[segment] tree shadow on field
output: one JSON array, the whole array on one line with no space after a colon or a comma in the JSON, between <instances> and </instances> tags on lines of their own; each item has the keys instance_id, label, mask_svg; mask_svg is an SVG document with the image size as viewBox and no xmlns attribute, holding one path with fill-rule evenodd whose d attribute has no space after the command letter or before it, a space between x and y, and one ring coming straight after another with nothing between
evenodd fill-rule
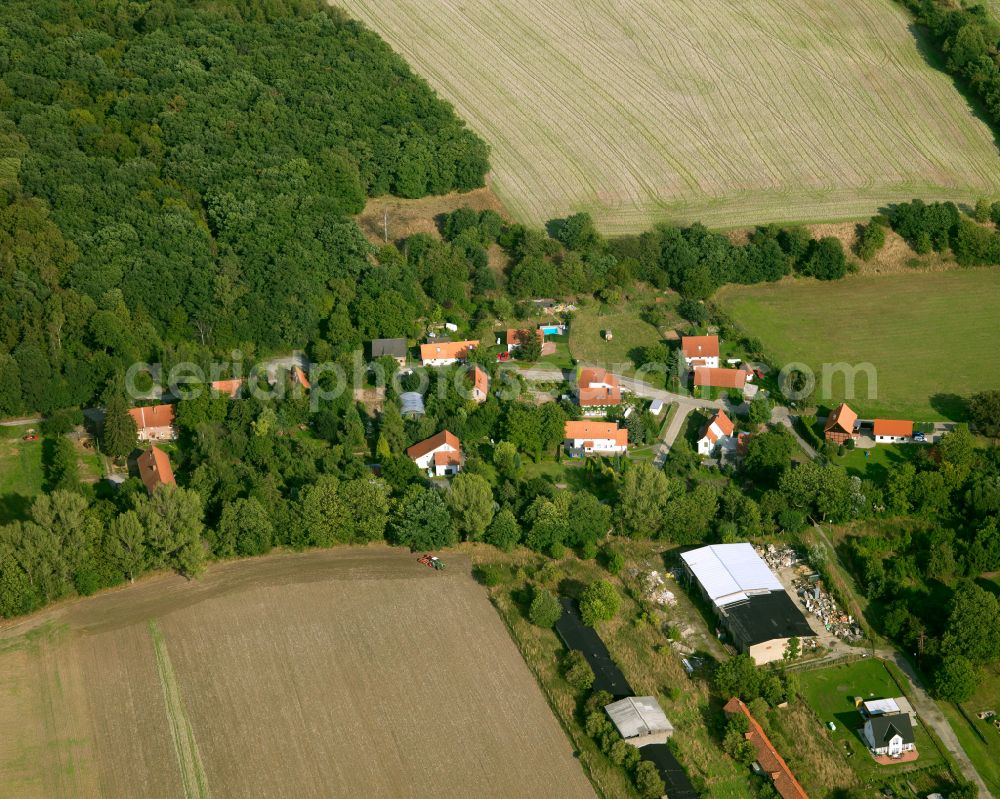
<instances>
[{"instance_id":1,"label":"tree shadow on field","mask_svg":"<svg viewBox=\"0 0 1000 799\"><path fill-rule=\"evenodd\" d=\"M32 497L13 493L0 496L0 523L5 523L26 520L29 516L30 508L33 501Z\"/></svg>"},{"instance_id":2,"label":"tree shadow on field","mask_svg":"<svg viewBox=\"0 0 1000 799\"><path fill-rule=\"evenodd\" d=\"M968 421L968 407L966 399L954 393L936 393L929 398L929 402L931 406L935 411L951 421L958 422Z\"/></svg>"},{"instance_id":3,"label":"tree shadow on field","mask_svg":"<svg viewBox=\"0 0 1000 799\"><path fill-rule=\"evenodd\" d=\"M1000 129L986 109L982 102L971 90L967 82L958 78L947 71L942 55L933 44L930 31L926 27L911 22L907 27L913 37L917 49L928 65L947 76L958 93L965 99L970 113L985 124L993 135L993 144L1000 151Z\"/></svg>"}]
</instances>

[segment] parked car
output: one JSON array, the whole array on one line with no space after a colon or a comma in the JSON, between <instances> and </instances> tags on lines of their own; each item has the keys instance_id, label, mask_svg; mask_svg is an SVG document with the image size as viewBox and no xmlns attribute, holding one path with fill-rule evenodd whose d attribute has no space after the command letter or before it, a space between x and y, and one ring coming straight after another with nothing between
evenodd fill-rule
<instances>
[{"instance_id":1,"label":"parked car","mask_svg":"<svg viewBox=\"0 0 1000 799\"><path fill-rule=\"evenodd\" d=\"M913 441L922 443L926 441L926 437L925 433L918 431L913 434Z\"/></svg>"},{"instance_id":2,"label":"parked car","mask_svg":"<svg viewBox=\"0 0 1000 799\"><path fill-rule=\"evenodd\" d=\"M497 361L505 362L510 360L510 352L501 352L496 355Z\"/></svg>"}]
</instances>

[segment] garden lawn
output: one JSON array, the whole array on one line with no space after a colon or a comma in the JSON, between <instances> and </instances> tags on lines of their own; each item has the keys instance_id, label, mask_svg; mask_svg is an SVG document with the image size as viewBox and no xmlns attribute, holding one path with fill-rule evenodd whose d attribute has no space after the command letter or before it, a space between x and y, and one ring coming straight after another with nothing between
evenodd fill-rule
<instances>
[{"instance_id":1,"label":"garden lawn","mask_svg":"<svg viewBox=\"0 0 1000 799\"><path fill-rule=\"evenodd\" d=\"M881 483L887 478L889 467L901 463L914 460L921 446L916 444L880 444L873 448L867 449L856 448L852 450L846 450L844 456L834 456L833 462L838 465L844 467L850 475L872 480Z\"/></svg>"},{"instance_id":2,"label":"garden lawn","mask_svg":"<svg viewBox=\"0 0 1000 799\"><path fill-rule=\"evenodd\" d=\"M31 442L23 441L22 437L31 426L0 428L0 524L25 518L32 499L41 492L43 476L42 463L42 444L41 439Z\"/></svg>"},{"instance_id":3,"label":"garden lawn","mask_svg":"<svg viewBox=\"0 0 1000 799\"><path fill-rule=\"evenodd\" d=\"M640 302L630 301L617 306L609 306L602 303L594 302L579 308L575 314L570 329L570 351L573 357L584 364L599 365L619 373L626 373L634 370L633 353L638 348L660 344L663 340L659 330L640 316ZM602 335L605 330L611 330L612 340L607 342Z\"/></svg>"},{"instance_id":4,"label":"garden lawn","mask_svg":"<svg viewBox=\"0 0 1000 799\"><path fill-rule=\"evenodd\" d=\"M946 771L945 762L920 724L914 726L918 759L912 763L881 766L874 761L858 732L864 723L854 704L854 697L859 696L868 699L898 697L903 693L881 661L871 658L849 663L800 673L800 694L818 717L816 734L829 735L838 746L851 753L847 761L862 779L887 778L912 770L937 766ZM831 731L825 726L831 721L836 724L836 731Z\"/></svg>"},{"instance_id":5,"label":"garden lawn","mask_svg":"<svg viewBox=\"0 0 1000 799\"><path fill-rule=\"evenodd\" d=\"M941 272L848 277L840 281L788 280L773 284L725 287L716 295L717 302L747 334L759 338L777 368L793 362L805 363L817 372L816 402L830 407L846 399L860 416L925 420L962 420L964 411L963 398L977 391L995 387L1000 364L1000 269L970 269ZM869 363L877 370L876 386L869 388L861 374L854 389L859 398L849 397L841 374L832 380L829 395L822 389L821 365L842 362L855 365Z\"/></svg>"}]
</instances>

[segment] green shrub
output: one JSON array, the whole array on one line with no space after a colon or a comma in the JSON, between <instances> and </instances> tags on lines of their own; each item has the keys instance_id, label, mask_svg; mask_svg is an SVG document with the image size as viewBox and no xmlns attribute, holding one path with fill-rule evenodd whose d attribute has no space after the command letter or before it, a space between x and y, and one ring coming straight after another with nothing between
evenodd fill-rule
<instances>
[{"instance_id":1,"label":"green shrub","mask_svg":"<svg viewBox=\"0 0 1000 799\"><path fill-rule=\"evenodd\" d=\"M550 628L558 621L562 614L562 608L557 597L549 590L542 588L536 588L529 610L529 618L532 623L540 627Z\"/></svg>"},{"instance_id":2,"label":"green shrub","mask_svg":"<svg viewBox=\"0 0 1000 799\"><path fill-rule=\"evenodd\" d=\"M592 626L599 621L607 621L613 618L617 614L620 607L620 596L612 584L604 580L598 580L591 583L584 591L580 601L580 613L585 624Z\"/></svg>"},{"instance_id":3,"label":"green shrub","mask_svg":"<svg viewBox=\"0 0 1000 799\"><path fill-rule=\"evenodd\" d=\"M589 690L593 683L595 676L593 671L582 652L573 649L564 656L561 664L563 677L570 686L579 691Z\"/></svg>"},{"instance_id":4,"label":"green shrub","mask_svg":"<svg viewBox=\"0 0 1000 799\"><path fill-rule=\"evenodd\" d=\"M483 564L474 569L474 578L483 585L489 587L493 587L503 582L503 571L502 567L496 564Z\"/></svg>"},{"instance_id":5,"label":"green shrub","mask_svg":"<svg viewBox=\"0 0 1000 799\"><path fill-rule=\"evenodd\" d=\"M665 794L666 786L655 765L649 761L641 761L635 766L634 777L636 786L641 796L645 799L657 799Z\"/></svg>"},{"instance_id":6,"label":"green shrub","mask_svg":"<svg viewBox=\"0 0 1000 799\"><path fill-rule=\"evenodd\" d=\"M606 545L601 548L600 556L600 560L605 569L613 575L619 574L625 566L625 559L623 554L618 548L611 545Z\"/></svg>"}]
</instances>

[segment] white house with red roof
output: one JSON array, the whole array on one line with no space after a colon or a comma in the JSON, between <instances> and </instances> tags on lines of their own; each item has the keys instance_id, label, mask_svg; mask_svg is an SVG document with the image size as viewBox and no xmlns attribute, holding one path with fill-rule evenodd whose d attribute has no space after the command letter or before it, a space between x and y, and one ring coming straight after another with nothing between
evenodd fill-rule
<instances>
[{"instance_id":1,"label":"white house with red roof","mask_svg":"<svg viewBox=\"0 0 1000 799\"><path fill-rule=\"evenodd\" d=\"M159 405L145 406L130 409L129 413L135 421L137 430L137 438L141 442L164 440L172 440L178 437L174 424L175 420L175 410L172 404L159 404Z\"/></svg>"},{"instance_id":2,"label":"white house with red roof","mask_svg":"<svg viewBox=\"0 0 1000 799\"><path fill-rule=\"evenodd\" d=\"M697 448L699 455L710 456L719 448L735 450L737 445L737 440L734 436L734 424L721 409L709 422L704 434L697 442Z\"/></svg>"},{"instance_id":3,"label":"white house with red roof","mask_svg":"<svg viewBox=\"0 0 1000 799\"><path fill-rule=\"evenodd\" d=\"M713 335L705 336L684 336L681 340L681 349L686 365L690 368L699 367L718 368L720 364L720 349L718 336Z\"/></svg>"},{"instance_id":4,"label":"white house with red roof","mask_svg":"<svg viewBox=\"0 0 1000 799\"><path fill-rule=\"evenodd\" d=\"M164 451L153 445L138 456L136 460L139 476L151 496L160 485L176 485L169 458Z\"/></svg>"},{"instance_id":5,"label":"white house with red roof","mask_svg":"<svg viewBox=\"0 0 1000 799\"><path fill-rule=\"evenodd\" d=\"M486 402L488 395L490 381L488 373L478 365L474 365L470 373L472 386L470 394L471 399L478 403Z\"/></svg>"},{"instance_id":6,"label":"white house with red roof","mask_svg":"<svg viewBox=\"0 0 1000 799\"><path fill-rule=\"evenodd\" d=\"M618 455L623 454L627 451L628 441L628 430L620 429L616 423L583 420L565 422L564 429L565 447L573 455Z\"/></svg>"},{"instance_id":7,"label":"white house with red roof","mask_svg":"<svg viewBox=\"0 0 1000 799\"><path fill-rule=\"evenodd\" d=\"M425 440L413 445L407 449L406 454L420 469L424 470L431 476L443 477L456 474L461 471L464 460L462 453L460 440L453 434L448 431L444 430Z\"/></svg>"},{"instance_id":8,"label":"white house with red roof","mask_svg":"<svg viewBox=\"0 0 1000 799\"><path fill-rule=\"evenodd\" d=\"M614 374L599 368L585 368L580 371L578 381L578 402L585 415L602 415L607 408L621 405L621 391L617 378Z\"/></svg>"},{"instance_id":9,"label":"white house with red roof","mask_svg":"<svg viewBox=\"0 0 1000 799\"><path fill-rule=\"evenodd\" d=\"M426 367L431 366L448 366L466 360L471 352L479 346L479 340L447 341L436 340L421 345L420 349L422 365Z\"/></svg>"},{"instance_id":10,"label":"white house with red roof","mask_svg":"<svg viewBox=\"0 0 1000 799\"><path fill-rule=\"evenodd\" d=\"M873 422L873 432L876 443L903 443L911 440L913 435L913 422L905 420L895 420L875 419Z\"/></svg>"}]
</instances>

